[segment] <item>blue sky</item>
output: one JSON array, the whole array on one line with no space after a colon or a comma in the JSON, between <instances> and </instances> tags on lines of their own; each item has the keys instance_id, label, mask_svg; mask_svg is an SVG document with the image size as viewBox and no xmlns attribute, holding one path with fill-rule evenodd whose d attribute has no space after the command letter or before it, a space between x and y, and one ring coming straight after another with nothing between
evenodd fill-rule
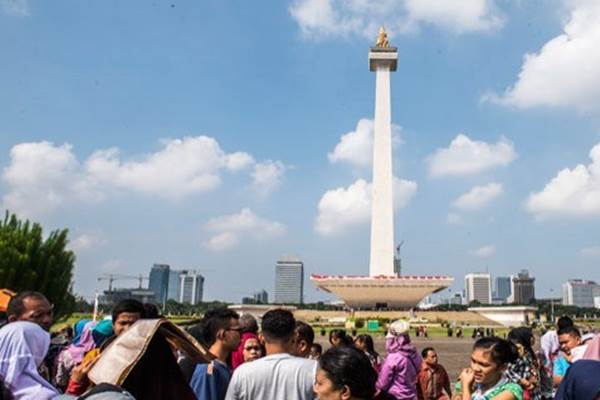
<instances>
[{"instance_id":1,"label":"blue sky","mask_svg":"<svg viewBox=\"0 0 600 400\"><path fill-rule=\"evenodd\" d=\"M201 269L206 277L206 297L234 301L264 287L273 295L275 259L286 253L302 257L308 273L362 274L368 271L370 151L375 77L368 71L367 54L380 25L385 25L399 53L398 70L392 76L392 113L395 126L394 173L397 178L396 241L405 240L402 252L405 274L451 274L457 279L453 290L462 290L464 273L486 270L503 276L527 267L537 279L538 296L557 294L564 279L577 277L600 280L600 146L600 52L600 5L595 0L556 0L538 2L499 0L431 1L303 0L260 2L192 1L105 1L101 2L0 0L0 206L41 222L49 229L69 227L76 258L75 291L88 297L101 287L95 279L103 273L146 273L154 262L168 263L175 268ZM329 298L305 283L307 300Z\"/></svg>"}]
</instances>

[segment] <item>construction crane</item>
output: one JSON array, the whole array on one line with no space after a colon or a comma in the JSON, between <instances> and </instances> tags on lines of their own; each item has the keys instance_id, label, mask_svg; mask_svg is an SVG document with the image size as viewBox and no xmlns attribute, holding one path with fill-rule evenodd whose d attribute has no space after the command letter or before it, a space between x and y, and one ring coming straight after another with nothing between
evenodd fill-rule
<instances>
[{"instance_id":1,"label":"construction crane","mask_svg":"<svg viewBox=\"0 0 600 400\"><path fill-rule=\"evenodd\" d=\"M148 280L148 277L143 276L142 274L136 275L111 274L110 274L105 274L97 278L98 282L103 281L108 281L109 285L108 286L108 291L111 292L113 291L113 282L119 280L129 280L133 279L138 280L140 289L142 288L144 280Z\"/></svg>"},{"instance_id":2,"label":"construction crane","mask_svg":"<svg viewBox=\"0 0 600 400\"><path fill-rule=\"evenodd\" d=\"M394 258L394 273L398 276L400 276L402 271L401 249L404 243L404 239L397 245L396 250L396 255Z\"/></svg>"}]
</instances>

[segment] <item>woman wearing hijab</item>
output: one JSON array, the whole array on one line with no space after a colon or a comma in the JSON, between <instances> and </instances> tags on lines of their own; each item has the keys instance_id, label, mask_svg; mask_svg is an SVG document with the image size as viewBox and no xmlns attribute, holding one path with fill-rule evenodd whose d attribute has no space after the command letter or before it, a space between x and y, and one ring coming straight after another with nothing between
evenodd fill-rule
<instances>
[{"instance_id":1,"label":"woman wearing hijab","mask_svg":"<svg viewBox=\"0 0 600 400\"><path fill-rule=\"evenodd\" d=\"M73 332L74 336L72 340L72 344L77 344L81 338L82 335L85 327L92 321L88 319L81 319L74 324L73 328Z\"/></svg>"},{"instance_id":2,"label":"woman wearing hijab","mask_svg":"<svg viewBox=\"0 0 600 400\"><path fill-rule=\"evenodd\" d=\"M77 365L81 363L85 354L95 347L95 343L92 334L92 330L96 324L95 322L88 321L79 333L77 331L82 320L75 325L75 329L77 335L71 344L64 349L58 356L55 379L55 385L64 390L68 383L72 369Z\"/></svg>"},{"instance_id":3,"label":"woman wearing hijab","mask_svg":"<svg viewBox=\"0 0 600 400\"><path fill-rule=\"evenodd\" d=\"M250 358L245 350L246 342L256 342L256 345L260 347L260 344L258 340L258 336L254 333L250 332L246 332L241 335L240 343L236 351L231 354L231 364L233 371L242 364L248 361L253 361ZM261 357L259 355L253 359ZM255 343L248 343L252 345Z\"/></svg>"},{"instance_id":4,"label":"woman wearing hijab","mask_svg":"<svg viewBox=\"0 0 600 400\"><path fill-rule=\"evenodd\" d=\"M105 342L107 338L112 335L112 323L108 320L103 320L98 323L88 320L76 341L75 341L60 353L57 364L55 380L56 385L63 390L67 387L73 368L82 363L87 355L93 350L97 348Z\"/></svg>"},{"instance_id":5,"label":"woman wearing hijab","mask_svg":"<svg viewBox=\"0 0 600 400\"><path fill-rule=\"evenodd\" d=\"M15 400L50 400L59 394L50 384L39 375L38 369L47 354L50 342L50 335L37 324L26 321L11 322L0 330L0 375L4 380L4 384L10 392Z\"/></svg>"},{"instance_id":6,"label":"woman wearing hijab","mask_svg":"<svg viewBox=\"0 0 600 400\"><path fill-rule=\"evenodd\" d=\"M422 359L416 348L411 342L409 336L410 325L407 321L397 320L390 325L386 339L386 349L387 355L381 367L376 386L379 391L387 393L391 397L398 400L407 399L413 399L417 398L417 375L421 368Z\"/></svg>"}]
</instances>

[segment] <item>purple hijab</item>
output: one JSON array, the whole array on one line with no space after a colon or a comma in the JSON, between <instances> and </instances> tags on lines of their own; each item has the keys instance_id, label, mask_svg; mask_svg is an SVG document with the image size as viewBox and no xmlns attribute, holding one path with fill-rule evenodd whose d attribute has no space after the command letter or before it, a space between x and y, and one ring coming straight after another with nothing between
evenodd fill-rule
<instances>
[{"instance_id":1,"label":"purple hijab","mask_svg":"<svg viewBox=\"0 0 600 400\"><path fill-rule=\"evenodd\" d=\"M404 333L391 336L386 338L386 349L387 355L382 365L376 385L377 389L386 393L396 399L408 399L412 400L417 398L417 375L421 368L422 359L416 348L410 341L408 334Z\"/></svg>"},{"instance_id":2,"label":"purple hijab","mask_svg":"<svg viewBox=\"0 0 600 400\"><path fill-rule=\"evenodd\" d=\"M417 349L411 342L408 334L402 334L390 338L386 338L385 348L387 353L400 353L407 357L413 357L417 353Z\"/></svg>"},{"instance_id":3,"label":"purple hijab","mask_svg":"<svg viewBox=\"0 0 600 400\"><path fill-rule=\"evenodd\" d=\"M66 350L70 355L75 364L78 364L82 362L85 354L96 347L92 333L93 329L97 323L92 321L87 323L83 329L81 336L79 341L68 346Z\"/></svg>"},{"instance_id":4,"label":"purple hijab","mask_svg":"<svg viewBox=\"0 0 600 400\"><path fill-rule=\"evenodd\" d=\"M58 396L59 392L40 376L38 369L47 354L50 343L50 335L36 324L26 321L11 322L0 329L0 374L3 378L5 384L15 399L24 400L48 400Z\"/></svg>"}]
</instances>

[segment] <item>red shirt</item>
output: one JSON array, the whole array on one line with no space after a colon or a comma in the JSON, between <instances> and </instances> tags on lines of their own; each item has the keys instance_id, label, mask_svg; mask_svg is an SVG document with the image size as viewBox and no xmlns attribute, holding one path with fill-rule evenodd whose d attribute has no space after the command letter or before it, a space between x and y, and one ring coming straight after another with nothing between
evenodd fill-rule
<instances>
[{"instance_id":1,"label":"red shirt","mask_svg":"<svg viewBox=\"0 0 600 400\"><path fill-rule=\"evenodd\" d=\"M421 369L417 377L418 381L418 396L419 400L429 400L450 399L451 395L450 381L447 373L443 366L439 365L432 367L423 362Z\"/></svg>"}]
</instances>

